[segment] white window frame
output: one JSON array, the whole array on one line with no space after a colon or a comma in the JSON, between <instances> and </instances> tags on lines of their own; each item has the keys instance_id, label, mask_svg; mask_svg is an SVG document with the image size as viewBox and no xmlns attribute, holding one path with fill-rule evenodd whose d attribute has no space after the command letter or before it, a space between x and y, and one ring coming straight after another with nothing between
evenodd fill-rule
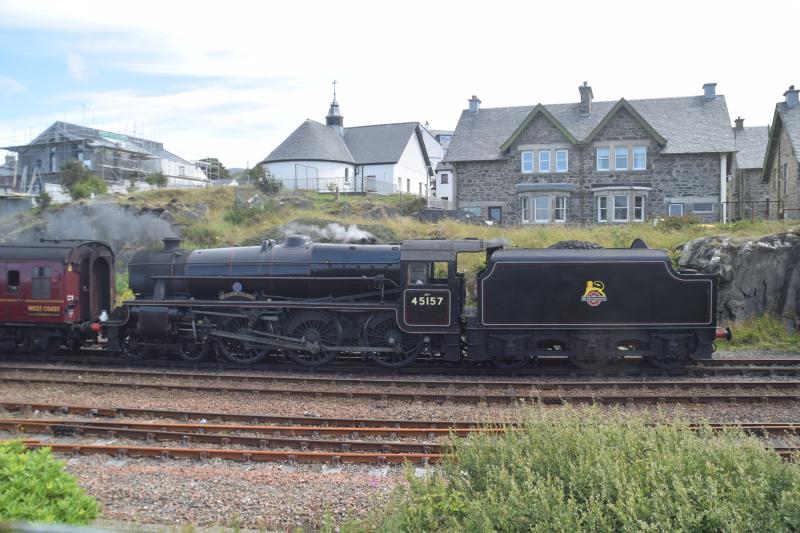
<instances>
[{"instance_id":1,"label":"white window frame","mask_svg":"<svg viewBox=\"0 0 800 533\"><path fill-rule=\"evenodd\" d=\"M520 196L520 200L521 222L526 224L530 222L529 216L529 196Z\"/></svg>"},{"instance_id":2,"label":"white window frame","mask_svg":"<svg viewBox=\"0 0 800 533\"><path fill-rule=\"evenodd\" d=\"M645 216L646 195L634 195L633 210L633 221L644 221L646 214ZM637 206L637 201L641 201L641 205ZM638 214L636 213L638 209Z\"/></svg>"},{"instance_id":3,"label":"white window frame","mask_svg":"<svg viewBox=\"0 0 800 533\"><path fill-rule=\"evenodd\" d=\"M597 196L597 218L598 222L608 222L608 196Z\"/></svg>"},{"instance_id":4,"label":"white window frame","mask_svg":"<svg viewBox=\"0 0 800 533\"><path fill-rule=\"evenodd\" d=\"M633 153L633 160L632 165L633 163L632 170L646 170L647 166L647 146L638 145L633 147L632 151ZM643 155L642 159L643 163L641 166L637 166L637 150L643 151Z\"/></svg>"},{"instance_id":5,"label":"white window frame","mask_svg":"<svg viewBox=\"0 0 800 533\"><path fill-rule=\"evenodd\" d=\"M598 147L596 150L596 171L606 172L610 171L610 148L606 147ZM600 163L602 158L606 163L606 168L601 168ZM601 158L601 151L605 151L605 156Z\"/></svg>"},{"instance_id":6,"label":"white window frame","mask_svg":"<svg viewBox=\"0 0 800 533\"><path fill-rule=\"evenodd\" d=\"M613 195L613 209L612 214L614 222L625 222L629 221L630 211L630 196L626 194L624 195ZM625 198L625 218L617 218L617 209L622 209L622 207L617 207L617 198Z\"/></svg>"},{"instance_id":7,"label":"white window frame","mask_svg":"<svg viewBox=\"0 0 800 533\"><path fill-rule=\"evenodd\" d=\"M540 173L550 173L552 168L551 154L550 150L539 150L538 155L538 169ZM542 158L546 155L546 160Z\"/></svg>"},{"instance_id":8,"label":"white window frame","mask_svg":"<svg viewBox=\"0 0 800 533\"><path fill-rule=\"evenodd\" d=\"M565 223L567 216L567 196L554 196L553 214L553 218L554 222L559 223ZM564 204L559 208L559 203ZM561 212L559 217L559 211Z\"/></svg>"},{"instance_id":9,"label":"white window frame","mask_svg":"<svg viewBox=\"0 0 800 533\"><path fill-rule=\"evenodd\" d=\"M629 154L628 147L614 147L614 170L628 170L629 158ZM619 165L619 158L623 156L623 154L625 163L623 167Z\"/></svg>"},{"instance_id":10,"label":"white window frame","mask_svg":"<svg viewBox=\"0 0 800 533\"><path fill-rule=\"evenodd\" d=\"M568 172L569 167L568 158L568 150L564 149L554 151L556 154L555 160L556 164L555 165L555 171L558 173L563 173ZM564 163L563 169L559 167L559 154L564 154L564 159L563 163Z\"/></svg>"},{"instance_id":11,"label":"white window frame","mask_svg":"<svg viewBox=\"0 0 800 533\"><path fill-rule=\"evenodd\" d=\"M684 204L682 203L673 202L668 204L668 216L683 216L684 214ZM674 214L672 213L672 209L673 207L677 207L681 210L679 214Z\"/></svg>"},{"instance_id":12,"label":"white window frame","mask_svg":"<svg viewBox=\"0 0 800 533\"><path fill-rule=\"evenodd\" d=\"M714 203L712 202L693 202L692 205L692 213L695 214L713 214L714 210ZM695 206L699 204L707 204L710 206L710 210L698 210Z\"/></svg>"},{"instance_id":13,"label":"white window frame","mask_svg":"<svg viewBox=\"0 0 800 533\"><path fill-rule=\"evenodd\" d=\"M533 207L533 219L536 224L550 223L550 196L533 196L532 209ZM537 207L537 201L540 199L545 200L547 204L545 208ZM543 210L546 214L546 218L539 218L539 211Z\"/></svg>"},{"instance_id":14,"label":"white window frame","mask_svg":"<svg viewBox=\"0 0 800 533\"><path fill-rule=\"evenodd\" d=\"M180 177L184 177L185 175L185 166L181 165L179 165L178 168L178 174Z\"/></svg>"},{"instance_id":15,"label":"white window frame","mask_svg":"<svg viewBox=\"0 0 800 533\"><path fill-rule=\"evenodd\" d=\"M534 173L534 151L521 151L521 173ZM530 168L526 171L526 155L530 157Z\"/></svg>"}]
</instances>

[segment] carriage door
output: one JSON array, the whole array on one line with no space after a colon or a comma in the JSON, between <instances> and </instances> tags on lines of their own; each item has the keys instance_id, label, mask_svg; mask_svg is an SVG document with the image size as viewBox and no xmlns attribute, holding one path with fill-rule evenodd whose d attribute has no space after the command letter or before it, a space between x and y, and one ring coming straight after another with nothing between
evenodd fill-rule
<instances>
[{"instance_id":1,"label":"carriage door","mask_svg":"<svg viewBox=\"0 0 800 533\"><path fill-rule=\"evenodd\" d=\"M111 310L110 293L111 295L110 284L111 277L109 263L105 258L99 257L93 261L91 268L90 286L91 316L91 320L99 316L104 310L109 314Z\"/></svg>"},{"instance_id":2,"label":"carriage door","mask_svg":"<svg viewBox=\"0 0 800 533\"><path fill-rule=\"evenodd\" d=\"M11 320L16 317L20 317L21 296L21 265L17 264L7 264L3 266L2 277L0 284L0 319Z\"/></svg>"},{"instance_id":3,"label":"carriage door","mask_svg":"<svg viewBox=\"0 0 800 533\"><path fill-rule=\"evenodd\" d=\"M79 320L83 322L91 319L91 311L90 302L91 293L90 289L91 285L91 262L89 256L83 256L80 263L79 284L79 311L80 315Z\"/></svg>"},{"instance_id":4,"label":"carriage door","mask_svg":"<svg viewBox=\"0 0 800 533\"><path fill-rule=\"evenodd\" d=\"M447 327L451 325L451 307L452 293L449 283L449 269L451 265L446 261L431 261L411 260L406 263L406 285L403 291L403 321L407 326L416 327Z\"/></svg>"}]
</instances>

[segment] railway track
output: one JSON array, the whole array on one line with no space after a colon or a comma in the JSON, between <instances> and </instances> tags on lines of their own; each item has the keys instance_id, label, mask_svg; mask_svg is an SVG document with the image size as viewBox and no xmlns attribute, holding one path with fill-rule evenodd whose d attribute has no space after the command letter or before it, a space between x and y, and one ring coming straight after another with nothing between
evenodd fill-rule
<instances>
[{"instance_id":1,"label":"railway track","mask_svg":"<svg viewBox=\"0 0 800 533\"><path fill-rule=\"evenodd\" d=\"M48 441L30 439L25 441L31 447L49 447L58 452L77 454L99 454L139 457L145 456L168 458L191 457L203 459L214 458L261 461L308 461L336 463L343 462L375 462L379 463L420 462L438 462L446 449L434 440L447 436L463 437L478 432L501 432L513 427L483 426L476 422L470 423L471 427L422 428L420 421L381 421L385 426L362 427L362 420L349 420L350 427L324 425L302 426L281 425L193 424L170 422L145 422L11 417L0 419L0 431L29 435L47 434ZM703 426L717 430L738 429L773 440L770 447L787 459L797 453L797 448L774 442L778 438L800 435L800 424L751 423L747 424L707 424ZM49 442L51 435L53 439L98 437L112 440L106 443ZM146 441L149 446L128 443L114 444L119 439L130 441ZM403 437L426 438L425 442L396 440ZM152 445L160 442L178 443L180 446ZM90 412L113 411L106 408L96 408ZM190 413L195 418L208 413ZM364 440L388 437L393 440ZM213 444L220 448L207 448ZM182 416L189 413L174 413Z\"/></svg>"},{"instance_id":2,"label":"railway track","mask_svg":"<svg viewBox=\"0 0 800 533\"><path fill-rule=\"evenodd\" d=\"M212 393L242 393L312 398L365 399L383 401L459 402L466 403L504 403L521 401L551 404L570 403L700 403L723 402L751 403L800 402L800 381L627 381L481 381L477 382L387 379L298 377L279 376L266 379L234 375L182 374L168 376L154 372L97 370L58 370L62 377L0 375L0 383L117 388L124 388ZM92 374L122 378L118 380L84 379ZM164 377L191 381L179 383L164 381ZM267 386L252 386L247 383L265 381ZM197 383L201 380L218 381L214 384ZM756 389L755 393L748 393L746 389ZM380 390L362 390L371 387Z\"/></svg>"},{"instance_id":3,"label":"railway track","mask_svg":"<svg viewBox=\"0 0 800 533\"><path fill-rule=\"evenodd\" d=\"M247 366L238 365L224 361L189 362L163 358L135 360L96 354L92 349L81 355L61 354L50 356L22 355L0 355L0 365L11 364L59 364L80 365L84 367L149 368L165 368L173 370L200 371L233 371L295 373L321 375L341 373L357 375L411 375L508 376L510 372L485 364L457 364L438 362L431 362L401 369L390 369L367 363L360 359L345 360L339 363L310 368L287 361ZM564 358L556 356L538 359L533 365L512 371L515 376L632 376L688 375L697 376L720 375L800 375L800 359L753 359L729 358L704 361L690 367L667 370L656 369L642 363L641 358L631 357L613 361L606 367L590 371L578 370Z\"/></svg>"}]
</instances>

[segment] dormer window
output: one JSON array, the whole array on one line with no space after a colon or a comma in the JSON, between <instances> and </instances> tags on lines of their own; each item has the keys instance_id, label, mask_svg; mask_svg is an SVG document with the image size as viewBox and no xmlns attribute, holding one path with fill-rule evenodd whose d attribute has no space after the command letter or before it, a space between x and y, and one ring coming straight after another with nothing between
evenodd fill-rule
<instances>
[{"instance_id":1,"label":"dormer window","mask_svg":"<svg viewBox=\"0 0 800 533\"><path fill-rule=\"evenodd\" d=\"M556 172L568 172L568 150L556 150Z\"/></svg>"},{"instance_id":2,"label":"dormer window","mask_svg":"<svg viewBox=\"0 0 800 533\"><path fill-rule=\"evenodd\" d=\"M540 150L538 156L539 154L539 173L547 173L551 172L550 150Z\"/></svg>"},{"instance_id":3,"label":"dormer window","mask_svg":"<svg viewBox=\"0 0 800 533\"><path fill-rule=\"evenodd\" d=\"M597 148L596 153L597 154L596 161L596 167L598 171L610 171L609 160L609 148Z\"/></svg>"},{"instance_id":4,"label":"dormer window","mask_svg":"<svg viewBox=\"0 0 800 533\"><path fill-rule=\"evenodd\" d=\"M628 147L615 147L615 170L628 170Z\"/></svg>"},{"instance_id":5,"label":"dormer window","mask_svg":"<svg viewBox=\"0 0 800 533\"><path fill-rule=\"evenodd\" d=\"M524 173L533 173L533 161L534 151L522 151L521 154L521 171Z\"/></svg>"}]
</instances>

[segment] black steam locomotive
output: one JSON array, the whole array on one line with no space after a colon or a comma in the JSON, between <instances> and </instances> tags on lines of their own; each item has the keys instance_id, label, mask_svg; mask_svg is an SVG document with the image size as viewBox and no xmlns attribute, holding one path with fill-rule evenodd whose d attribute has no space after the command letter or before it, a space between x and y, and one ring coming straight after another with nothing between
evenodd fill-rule
<instances>
[{"instance_id":1,"label":"black steam locomotive","mask_svg":"<svg viewBox=\"0 0 800 533\"><path fill-rule=\"evenodd\" d=\"M717 328L717 277L673 269L665 251L649 249L638 239L630 249L503 249L502 242L479 240L408 240L398 245L351 245L314 243L306 236L292 236L281 245L267 239L259 246L185 251L177 239L165 239L164 250L139 252L129 264L129 280L136 299L124 303L103 326L110 348L134 359L175 351L183 360L196 361L215 355L240 364L253 364L269 357L288 358L307 367L326 364L338 357L368 358L385 367L403 367L417 360L490 362L504 369L518 368L541 356L563 356L582 369L598 368L614 357L641 356L664 369L711 357L715 338L728 337L730 333ZM486 253L486 264L471 288L456 268L459 253Z\"/></svg>"}]
</instances>

